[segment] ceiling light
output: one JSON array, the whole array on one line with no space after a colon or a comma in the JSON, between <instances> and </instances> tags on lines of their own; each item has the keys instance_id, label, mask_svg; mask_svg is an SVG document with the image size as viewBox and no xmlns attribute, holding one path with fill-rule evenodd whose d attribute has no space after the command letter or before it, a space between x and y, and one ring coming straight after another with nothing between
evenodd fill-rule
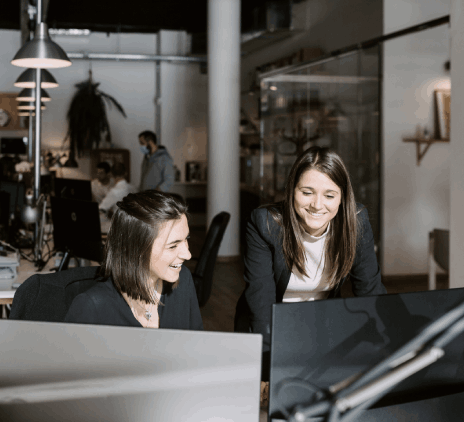
<instances>
[{"instance_id":1,"label":"ceiling light","mask_svg":"<svg viewBox=\"0 0 464 422\"><path fill-rule=\"evenodd\" d=\"M269 89L275 91L278 89L276 86L270 86Z\"/></svg>"},{"instance_id":2,"label":"ceiling light","mask_svg":"<svg viewBox=\"0 0 464 422\"><path fill-rule=\"evenodd\" d=\"M20 102L17 107L18 110L35 110L35 102ZM42 102L41 104L41 110L45 110L46 108L46 107Z\"/></svg>"},{"instance_id":3,"label":"ceiling light","mask_svg":"<svg viewBox=\"0 0 464 422\"><path fill-rule=\"evenodd\" d=\"M22 117L29 116L30 114L30 112L28 111L20 111L19 113L18 111L18 116ZM32 112L32 116L35 116L35 112Z\"/></svg>"},{"instance_id":4,"label":"ceiling light","mask_svg":"<svg viewBox=\"0 0 464 422\"><path fill-rule=\"evenodd\" d=\"M14 84L14 86L22 88L35 88L36 84L35 80L36 76L36 69L28 68L18 77ZM57 82L51 73L47 69L42 69L41 74L41 88L54 88L59 86Z\"/></svg>"},{"instance_id":5,"label":"ceiling light","mask_svg":"<svg viewBox=\"0 0 464 422\"><path fill-rule=\"evenodd\" d=\"M34 39L25 43L16 54L11 63L16 66L31 68L58 68L67 67L72 64L70 60L61 47L50 39L48 32L48 28L46 24L42 22L37 25L35 32Z\"/></svg>"},{"instance_id":6,"label":"ceiling light","mask_svg":"<svg viewBox=\"0 0 464 422\"><path fill-rule=\"evenodd\" d=\"M35 96L35 87L34 89L30 88L25 88L20 92L16 98L17 101L24 101L35 102L36 97ZM51 99L47 92L43 89L41 89L41 99L44 103L45 102L51 101Z\"/></svg>"}]
</instances>

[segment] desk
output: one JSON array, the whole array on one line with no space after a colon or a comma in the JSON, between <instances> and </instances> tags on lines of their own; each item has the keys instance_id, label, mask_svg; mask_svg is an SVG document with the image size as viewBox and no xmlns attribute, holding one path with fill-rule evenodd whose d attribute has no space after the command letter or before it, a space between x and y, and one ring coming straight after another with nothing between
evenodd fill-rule
<instances>
[{"instance_id":1,"label":"desk","mask_svg":"<svg viewBox=\"0 0 464 422\"><path fill-rule=\"evenodd\" d=\"M15 290L7 290L3 291L0 291L0 305L7 305L12 304L14 295L15 294Z\"/></svg>"}]
</instances>

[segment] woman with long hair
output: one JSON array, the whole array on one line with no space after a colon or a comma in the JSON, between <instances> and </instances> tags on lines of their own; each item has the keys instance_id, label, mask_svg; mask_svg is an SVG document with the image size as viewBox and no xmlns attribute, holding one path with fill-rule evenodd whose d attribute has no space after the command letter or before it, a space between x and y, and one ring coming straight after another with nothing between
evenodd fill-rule
<instances>
[{"instance_id":1,"label":"woman with long hair","mask_svg":"<svg viewBox=\"0 0 464 422\"><path fill-rule=\"evenodd\" d=\"M141 192L130 194L117 203L117 209L113 216L105 247L105 256L100 272L102 278L95 286L77 296L73 301L65 319L66 322L153 328L169 328L202 330L203 326L191 272L181 264L191 258L188 245L189 232L186 205L174 195L151 190Z\"/></svg>"},{"instance_id":2,"label":"woman with long hair","mask_svg":"<svg viewBox=\"0 0 464 422\"><path fill-rule=\"evenodd\" d=\"M341 287L349 275L355 297L387 293L381 281L381 276L374 249L374 239L367 212L363 206L356 203L348 172L340 157L329 148L311 147L298 157L291 170L287 181L284 200L280 203L264 206L254 210L247 225L246 246L244 257L246 287L237 305L235 320L235 331L261 333L263 337L263 381L268 379L270 336L271 308L273 303L308 301L339 297Z\"/></svg>"}]
</instances>

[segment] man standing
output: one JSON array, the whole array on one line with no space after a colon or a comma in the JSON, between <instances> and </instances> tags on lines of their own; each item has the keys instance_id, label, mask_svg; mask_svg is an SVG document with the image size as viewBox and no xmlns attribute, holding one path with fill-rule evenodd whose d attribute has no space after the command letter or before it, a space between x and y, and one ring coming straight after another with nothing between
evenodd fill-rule
<instances>
[{"instance_id":1,"label":"man standing","mask_svg":"<svg viewBox=\"0 0 464 422\"><path fill-rule=\"evenodd\" d=\"M149 131L145 131L139 134L139 141L144 158L142 165L141 180L139 188L140 191L151 189L156 189L164 192L168 192L174 181L174 175L173 160L164 146L157 145L156 133Z\"/></svg>"},{"instance_id":2,"label":"man standing","mask_svg":"<svg viewBox=\"0 0 464 422\"><path fill-rule=\"evenodd\" d=\"M109 191L114 185L114 180L111 176L110 170L111 170L109 163L105 162L100 162L97 166L96 175L96 179L91 180L91 189L92 193L93 201L100 203L104 198Z\"/></svg>"}]
</instances>

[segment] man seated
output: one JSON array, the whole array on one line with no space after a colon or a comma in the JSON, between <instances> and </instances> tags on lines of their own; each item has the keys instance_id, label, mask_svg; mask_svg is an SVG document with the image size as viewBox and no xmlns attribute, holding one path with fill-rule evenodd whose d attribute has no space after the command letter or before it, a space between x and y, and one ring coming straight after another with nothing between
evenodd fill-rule
<instances>
[{"instance_id":1,"label":"man seated","mask_svg":"<svg viewBox=\"0 0 464 422\"><path fill-rule=\"evenodd\" d=\"M110 172L111 168L108 162L100 162L97 166L97 170L96 179L91 180L91 185L92 195L93 201L97 202L100 204L107 194L112 187L114 186L115 182Z\"/></svg>"},{"instance_id":2,"label":"man seated","mask_svg":"<svg viewBox=\"0 0 464 422\"><path fill-rule=\"evenodd\" d=\"M126 196L130 193L134 193L137 191L135 187L130 184L125 180L126 174L126 169L123 163L115 163L112 168L111 171L114 177L115 185L109 191L99 206L100 210L106 213L112 214L114 209L117 202L122 200Z\"/></svg>"}]
</instances>

